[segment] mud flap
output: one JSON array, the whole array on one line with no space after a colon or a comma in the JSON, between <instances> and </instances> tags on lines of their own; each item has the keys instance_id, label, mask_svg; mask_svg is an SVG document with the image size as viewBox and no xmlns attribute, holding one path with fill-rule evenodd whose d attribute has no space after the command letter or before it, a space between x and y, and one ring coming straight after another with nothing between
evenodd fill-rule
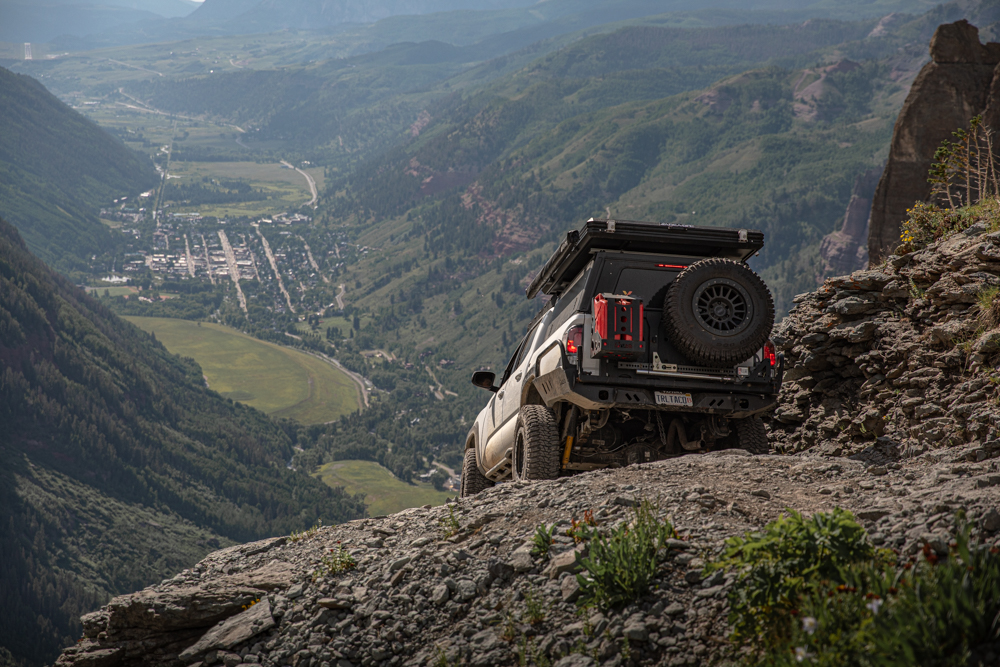
<instances>
[{"instance_id":1,"label":"mud flap","mask_svg":"<svg viewBox=\"0 0 1000 667\"><path fill-rule=\"evenodd\" d=\"M534 385L547 407L551 407L555 403L569 396L572 392L572 388L566 371L562 368L556 368L556 369L534 380Z\"/></svg>"}]
</instances>

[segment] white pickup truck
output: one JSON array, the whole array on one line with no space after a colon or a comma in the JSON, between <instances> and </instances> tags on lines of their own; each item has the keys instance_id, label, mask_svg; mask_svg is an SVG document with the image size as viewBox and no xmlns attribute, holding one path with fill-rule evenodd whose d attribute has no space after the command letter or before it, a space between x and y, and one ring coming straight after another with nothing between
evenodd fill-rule
<instances>
[{"instance_id":1,"label":"white pickup truck","mask_svg":"<svg viewBox=\"0 0 1000 667\"><path fill-rule=\"evenodd\" d=\"M494 393L467 434L460 493L464 498L505 479L528 480L550 479L575 472L647 462L689 453L736 447L755 453L768 452L766 431L759 415L774 410L783 372L783 360L768 338L774 321L774 303L766 284L744 263L764 246L760 231L592 219L581 230L571 232L528 287L527 298L546 293L551 300L534 319L496 384L494 372L474 372L472 383Z\"/></svg>"}]
</instances>

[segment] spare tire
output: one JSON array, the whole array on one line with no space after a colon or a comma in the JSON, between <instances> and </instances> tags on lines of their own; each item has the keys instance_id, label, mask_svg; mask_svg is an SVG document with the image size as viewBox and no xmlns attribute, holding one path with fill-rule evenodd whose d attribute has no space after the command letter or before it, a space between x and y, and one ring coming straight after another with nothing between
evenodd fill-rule
<instances>
[{"instance_id":1,"label":"spare tire","mask_svg":"<svg viewBox=\"0 0 1000 667\"><path fill-rule=\"evenodd\" d=\"M668 340L685 356L696 363L712 367L730 367L749 358L764 346L771 332L774 321L774 304L769 289L760 277L743 263L723 258L710 258L696 262L681 272L671 284L666 296L662 320Z\"/></svg>"}]
</instances>

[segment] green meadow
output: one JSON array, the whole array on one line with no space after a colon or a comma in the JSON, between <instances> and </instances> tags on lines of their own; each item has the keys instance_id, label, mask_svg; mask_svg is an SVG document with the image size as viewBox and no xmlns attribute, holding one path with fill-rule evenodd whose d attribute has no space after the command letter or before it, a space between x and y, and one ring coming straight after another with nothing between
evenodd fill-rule
<instances>
[{"instance_id":1,"label":"green meadow","mask_svg":"<svg viewBox=\"0 0 1000 667\"><path fill-rule=\"evenodd\" d=\"M385 468L375 462L360 460L343 460L324 464L314 475L331 487L343 486L347 494L366 493L365 501L370 516L388 515L412 507L443 504L450 494L438 491L429 483L421 482L410 484L396 478Z\"/></svg>"},{"instance_id":2,"label":"green meadow","mask_svg":"<svg viewBox=\"0 0 1000 667\"><path fill-rule=\"evenodd\" d=\"M130 322L153 334L170 352L195 359L201 367L210 387L224 396L256 408L274 417L294 419L305 424L329 422L358 409L358 394L353 382L343 373L324 361L299 351L259 340L227 327L211 323L166 318L126 317Z\"/></svg>"}]
</instances>

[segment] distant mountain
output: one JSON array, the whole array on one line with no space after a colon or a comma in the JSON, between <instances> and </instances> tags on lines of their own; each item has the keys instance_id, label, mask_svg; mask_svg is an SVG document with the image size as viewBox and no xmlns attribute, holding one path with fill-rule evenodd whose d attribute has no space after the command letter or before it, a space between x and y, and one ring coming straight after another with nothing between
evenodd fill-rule
<instances>
[{"instance_id":1,"label":"distant mountain","mask_svg":"<svg viewBox=\"0 0 1000 667\"><path fill-rule=\"evenodd\" d=\"M125 25L186 16L199 6L189 0L39 0L0 0L0 41L21 42L48 42L62 35L82 36L112 30Z\"/></svg>"},{"instance_id":2,"label":"distant mountain","mask_svg":"<svg viewBox=\"0 0 1000 667\"><path fill-rule=\"evenodd\" d=\"M117 317L30 254L14 227L0 220L0 508L0 600L0 659L5 648L28 666L52 661L60 649L80 637L79 616L117 594L132 591L190 565L219 546L300 530L322 518L337 522L364 515L363 503L287 467L297 431L205 388L201 369L191 360L171 355L152 337Z\"/></svg>"},{"instance_id":3,"label":"distant mountain","mask_svg":"<svg viewBox=\"0 0 1000 667\"><path fill-rule=\"evenodd\" d=\"M32 251L59 270L70 273L86 269L91 256L105 252L112 244L111 235L97 215L100 206L122 196L135 195L154 185L158 179L150 160L126 147L122 142L53 96L37 80L0 68L0 114L4 128L0 135L0 214L20 230Z\"/></svg>"},{"instance_id":4,"label":"distant mountain","mask_svg":"<svg viewBox=\"0 0 1000 667\"><path fill-rule=\"evenodd\" d=\"M490 10L529 6L535 4L536 0L366 0L362 3L355 0L207 0L191 17L191 22L214 23L229 21L228 32L269 32L280 28L321 29L347 23L371 23L390 16L403 15L417 15L458 10Z\"/></svg>"}]
</instances>

